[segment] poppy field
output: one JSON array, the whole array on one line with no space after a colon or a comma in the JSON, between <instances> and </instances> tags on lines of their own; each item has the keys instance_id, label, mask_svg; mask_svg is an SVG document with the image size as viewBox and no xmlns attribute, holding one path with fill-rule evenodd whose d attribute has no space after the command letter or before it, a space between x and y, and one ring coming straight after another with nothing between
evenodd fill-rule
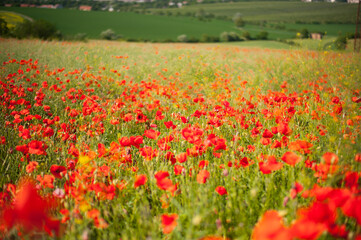
<instances>
[{"instance_id":1,"label":"poppy field","mask_svg":"<svg viewBox=\"0 0 361 240\"><path fill-rule=\"evenodd\" d=\"M209 44L162 44L91 41L87 43L51 42L28 40L0 39L0 103L0 238L9 239L274 239L361 239L361 150L360 137L361 105L361 54L339 52L265 49Z\"/></svg>"}]
</instances>

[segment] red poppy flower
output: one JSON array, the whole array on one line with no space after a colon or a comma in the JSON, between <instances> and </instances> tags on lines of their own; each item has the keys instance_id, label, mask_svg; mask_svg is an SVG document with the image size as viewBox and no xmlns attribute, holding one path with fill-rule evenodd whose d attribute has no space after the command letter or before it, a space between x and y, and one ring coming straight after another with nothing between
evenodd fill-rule
<instances>
[{"instance_id":1,"label":"red poppy flower","mask_svg":"<svg viewBox=\"0 0 361 240\"><path fill-rule=\"evenodd\" d=\"M156 180L159 181L164 178L168 177L169 175L170 174L166 171L158 171L155 175Z\"/></svg>"},{"instance_id":2,"label":"red poppy flower","mask_svg":"<svg viewBox=\"0 0 361 240\"><path fill-rule=\"evenodd\" d=\"M159 154L158 153L157 149L152 149L152 147L148 146L144 146L146 147L142 148L139 150L141 155L146 159L144 160L150 161L155 157Z\"/></svg>"},{"instance_id":3,"label":"red poppy flower","mask_svg":"<svg viewBox=\"0 0 361 240\"><path fill-rule=\"evenodd\" d=\"M204 160L200 161L198 165L200 169L201 167L201 169L209 165L209 162L207 160Z\"/></svg>"},{"instance_id":4,"label":"red poppy flower","mask_svg":"<svg viewBox=\"0 0 361 240\"><path fill-rule=\"evenodd\" d=\"M6 143L6 138L3 136L1 136L0 139L0 145L5 145Z\"/></svg>"},{"instance_id":5,"label":"red poppy flower","mask_svg":"<svg viewBox=\"0 0 361 240\"><path fill-rule=\"evenodd\" d=\"M227 190L222 186L217 186L215 190L219 195L226 195L227 194Z\"/></svg>"},{"instance_id":6,"label":"red poppy flower","mask_svg":"<svg viewBox=\"0 0 361 240\"><path fill-rule=\"evenodd\" d=\"M323 232L327 230L326 225L322 223L315 222L308 219L302 218L303 219L299 219L292 224L289 231L291 236L296 239L301 239L314 240L318 239Z\"/></svg>"},{"instance_id":7,"label":"red poppy flower","mask_svg":"<svg viewBox=\"0 0 361 240\"><path fill-rule=\"evenodd\" d=\"M148 129L150 130L145 130L144 136L145 136L151 139L157 139L157 138L160 134L160 132L158 131L153 130L155 129Z\"/></svg>"},{"instance_id":8,"label":"red poppy flower","mask_svg":"<svg viewBox=\"0 0 361 240\"><path fill-rule=\"evenodd\" d=\"M162 222L163 233L166 234L168 234L172 232L177 225L177 221L176 220L178 219L178 215L176 214L163 214L161 218L162 218L161 222Z\"/></svg>"},{"instance_id":9,"label":"red poppy flower","mask_svg":"<svg viewBox=\"0 0 361 240\"><path fill-rule=\"evenodd\" d=\"M208 178L209 178L210 174L207 170L201 170L197 175L197 182L201 184L207 183L206 182Z\"/></svg>"},{"instance_id":10,"label":"red poppy flower","mask_svg":"<svg viewBox=\"0 0 361 240\"><path fill-rule=\"evenodd\" d=\"M277 132L278 132L286 136L288 136L292 134L292 130L289 128L288 123L280 123L277 128Z\"/></svg>"},{"instance_id":11,"label":"red poppy flower","mask_svg":"<svg viewBox=\"0 0 361 240\"><path fill-rule=\"evenodd\" d=\"M174 155L175 154L171 152L167 152L165 156L165 159L171 162L171 164L175 164L177 160L176 159Z\"/></svg>"},{"instance_id":12,"label":"red poppy flower","mask_svg":"<svg viewBox=\"0 0 361 240\"><path fill-rule=\"evenodd\" d=\"M64 173L62 173L66 171L66 168L63 166L53 165L50 167L50 171L54 176L55 177L60 179L62 178Z\"/></svg>"},{"instance_id":13,"label":"red poppy flower","mask_svg":"<svg viewBox=\"0 0 361 240\"><path fill-rule=\"evenodd\" d=\"M272 145L271 148L273 149L274 148L278 148L282 147L281 141L280 143L278 140L275 140Z\"/></svg>"},{"instance_id":14,"label":"red poppy flower","mask_svg":"<svg viewBox=\"0 0 361 240\"><path fill-rule=\"evenodd\" d=\"M147 116L141 113L138 113L136 117L136 122L139 123L144 123L148 121L148 120Z\"/></svg>"},{"instance_id":15,"label":"red poppy flower","mask_svg":"<svg viewBox=\"0 0 361 240\"><path fill-rule=\"evenodd\" d=\"M180 175L184 169L184 167L180 165L174 165L174 171L175 175Z\"/></svg>"},{"instance_id":16,"label":"red poppy flower","mask_svg":"<svg viewBox=\"0 0 361 240\"><path fill-rule=\"evenodd\" d=\"M264 174L269 174L273 171L275 171L281 169L283 167L283 163L279 162L278 163L276 159L274 156L271 156L267 157L267 162L259 162L259 167L260 171Z\"/></svg>"},{"instance_id":17,"label":"red poppy flower","mask_svg":"<svg viewBox=\"0 0 361 240\"><path fill-rule=\"evenodd\" d=\"M127 114L123 117L123 120L126 122L128 122L133 120L133 117L131 113L129 113Z\"/></svg>"},{"instance_id":18,"label":"red poppy flower","mask_svg":"<svg viewBox=\"0 0 361 240\"><path fill-rule=\"evenodd\" d=\"M43 137L50 137L54 135L54 130L52 128L48 127L46 127L43 132Z\"/></svg>"},{"instance_id":19,"label":"red poppy flower","mask_svg":"<svg viewBox=\"0 0 361 240\"><path fill-rule=\"evenodd\" d=\"M99 143L98 146L98 158L100 158L104 155L106 154L107 150L105 147L105 145L101 143Z\"/></svg>"},{"instance_id":20,"label":"red poppy flower","mask_svg":"<svg viewBox=\"0 0 361 240\"><path fill-rule=\"evenodd\" d=\"M119 144L124 147L131 146L131 142L129 138L127 137L123 137L119 139Z\"/></svg>"},{"instance_id":21,"label":"red poppy flower","mask_svg":"<svg viewBox=\"0 0 361 240\"><path fill-rule=\"evenodd\" d=\"M110 124L115 125L116 125L120 123L118 119L112 119L111 121L110 119Z\"/></svg>"},{"instance_id":22,"label":"red poppy flower","mask_svg":"<svg viewBox=\"0 0 361 240\"><path fill-rule=\"evenodd\" d=\"M25 156L29 151L28 145L24 144L26 145L19 145L15 147L16 150L22 152Z\"/></svg>"},{"instance_id":23,"label":"red poppy flower","mask_svg":"<svg viewBox=\"0 0 361 240\"><path fill-rule=\"evenodd\" d=\"M323 156L324 157L322 157L325 162L325 164L332 165L336 165L338 162L338 156L335 154L330 152L326 152Z\"/></svg>"},{"instance_id":24,"label":"red poppy flower","mask_svg":"<svg viewBox=\"0 0 361 240\"><path fill-rule=\"evenodd\" d=\"M59 232L60 222L56 220L53 220L49 215L49 210L57 204L50 198L44 198L39 195L33 183L26 180L18 189L20 190L16 194L12 206L6 206L1 213L0 218L3 219L8 229L11 229L13 226L18 225L22 226L25 232L42 231L46 230L50 235L53 230L58 236Z\"/></svg>"},{"instance_id":25,"label":"red poppy flower","mask_svg":"<svg viewBox=\"0 0 361 240\"><path fill-rule=\"evenodd\" d=\"M172 121L167 121L169 122L164 122L164 126L165 124L166 128L170 129L169 128L175 129L176 128L176 124L175 126Z\"/></svg>"},{"instance_id":26,"label":"red poppy flower","mask_svg":"<svg viewBox=\"0 0 361 240\"><path fill-rule=\"evenodd\" d=\"M202 140L201 138L203 134L203 131L201 129L194 127L187 127L182 130L182 135L187 142L194 144L198 144L202 142Z\"/></svg>"},{"instance_id":27,"label":"red poppy flower","mask_svg":"<svg viewBox=\"0 0 361 240\"><path fill-rule=\"evenodd\" d=\"M179 154L175 157L179 163L182 163L187 161L187 153L181 153Z\"/></svg>"},{"instance_id":28,"label":"red poppy flower","mask_svg":"<svg viewBox=\"0 0 361 240\"><path fill-rule=\"evenodd\" d=\"M271 138L275 135L270 131L271 130L265 129L264 133L262 135L263 138Z\"/></svg>"},{"instance_id":29,"label":"red poppy flower","mask_svg":"<svg viewBox=\"0 0 361 240\"><path fill-rule=\"evenodd\" d=\"M54 185L53 184L55 179L53 175L50 175L46 174L42 177L41 175L37 175L37 179L42 187L47 188L54 188Z\"/></svg>"},{"instance_id":30,"label":"red poppy flower","mask_svg":"<svg viewBox=\"0 0 361 240\"><path fill-rule=\"evenodd\" d=\"M292 239L287 229L283 224L282 218L277 212L273 210L268 210L270 211L265 212L261 219L258 222L253 230L252 237L253 240L285 240Z\"/></svg>"},{"instance_id":31,"label":"red poppy flower","mask_svg":"<svg viewBox=\"0 0 361 240\"><path fill-rule=\"evenodd\" d=\"M31 162L30 161L26 167L26 171L27 173L31 173L37 168L38 164L38 162L32 161Z\"/></svg>"},{"instance_id":32,"label":"red poppy flower","mask_svg":"<svg viewBox=\"0 0 361 240\"><path fill-rule=\"evenodd\" d=\"M140 186L144 185L147 181L147 176L145 175L138 175L136 178L136 179L134 183L134 188L138 188Z\"/></svg>"},{"instance_id":33,"label":"red poppy flower","mask_svg":"<svg viewBox=\"0 0 361 240\"><path fill-rule=\"evenodd\" d=\"M271 139L269 138L263 138L263 136L260 140L261 144L266 146L270 144L271 144Z\"/></svg>"},{"instance_id":34,"label":"red poppy flower","mask_svg":"<svg viewBox=\"0 0 361 240\"><path fill-rule=\"evenodd\" d=\"M139 148L142 143L143 145L143 137L141 136L131 136L130 139L131 145L132 145L137 148Z\"/></svg>"},{"instance_id":35,"label":"red poppy flower","mask_svg":"<svg viewBox=\"0 0 361 240\"><path fill-rule=\"evenodd\" d=\"M162 178L164 179L157 180L157 186L162 190L168 190L172 188L173 187L173 183L172 180L171 180L168 178Z\"/></svg>"},{"instance_id":36,"label":"red poppy flower","mask_svg":"<svg viewBox=\"0 0 361 240\"><path fill-rule=\"evenodd\" d=\"M300 183L296 182L295 181L293 188L292 187L290 194L290 196L293 200L297 195L297 194L303 190L303 186Z\"/></svg>"},{"instance_id":37,"label":"red poppy flower","mask_svg":"<svg viewBox=\"0 0 361 240\"><path fill-rule=\"evenodd\" d=\"M47 150L47 146L42 141L32 140L29 144L28 142L29 152L30 154L43 155L47 155L45 151L46 148Z\"/></svg>"},{"instance_id":38,"label":"red poppy flower","mask_svg":"<svg viewBox=\"0 0 361 240\"><path fill-rule=\"evenodd\" d=\"M312 144L307 142L308 141L297 140L294 142L289 143L288 148L291 150L297 151L303 154L307 154L310 153L309 147L310 149L313 145Z\"/></svg>"}]
</instances>

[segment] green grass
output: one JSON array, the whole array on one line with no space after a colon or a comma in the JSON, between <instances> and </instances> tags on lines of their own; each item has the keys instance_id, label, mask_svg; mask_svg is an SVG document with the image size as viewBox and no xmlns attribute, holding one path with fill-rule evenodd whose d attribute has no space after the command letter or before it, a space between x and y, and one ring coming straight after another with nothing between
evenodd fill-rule
<instances>
[{"instance_id":1,"label":"green grass","mask_svg":"<svg viewBox=\"0 0 361 240\"><path fill-rule=\"evenodd\" d=\"M221 45L227 45L236 46L244 48L255 48L274 49L290 49L294 48L290 45L285 43L275 41L263 40L258 40L256 41L247 41L239 42L225 43L221 43Z\"/></svg>"},{"instance_id":2,"label":"green grass","mask_svg":"<svg viewBox=\"0 0 361 240\"><path fill-rule=\"evenodd\" d=\"M310 32L322 32L329 36L337 36L340 34L350 33L354 33L355 31L355 24L300 24L288 23L286 24L285 25L286 29L291 30L297 30L299 31L305 28Z\"/></svg>"}]
</instances>

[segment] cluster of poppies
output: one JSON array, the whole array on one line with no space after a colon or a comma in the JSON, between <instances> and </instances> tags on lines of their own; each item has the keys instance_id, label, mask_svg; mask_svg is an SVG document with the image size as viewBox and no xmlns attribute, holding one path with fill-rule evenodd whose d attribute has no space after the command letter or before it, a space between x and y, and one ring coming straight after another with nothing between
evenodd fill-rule
<instances>
[{"instance_id":1,"label":"cluster of poppies","mask_svg":"<svg viewBox=\"0 0 361 240\"><path fill-rule=\"evenodd\" d=\"M0 204L0 236L10 236L16 232L20 234L62 236L72 230L75 223L104 231L113 225L112 219L134 220L129 215L127 207L146 199L148 206L145 215L156 220L159 226L158 234L175 234L184 230L181 225L187 221L199 227L203 218L188 219L182 212L184 201L191 202L187 197L190 187L195 192L211 192L208 196L225 208L232 201L247 202L235 194L236 188L241 188L256 200L263 201L258 189L236 183L252 175L264 182L290 178L292 186L288 194L283 191L271 193L285 198L283 203L274 203L279 209L257 209L250 236L254 239L318 239L323 233L338 238L361 239L361 190L359 181L360 173L355 167L360 166L361 156L356 147L360 131L360 89L339 90L341 84L328 85L329 76L324 74L295 88L293 82L269 80L270 88L264 86L256 87L238 77L233 78L226 71L216 70L206 84L183 82L181 73L173 71L171 66L160 69L156 79L137 81L121 75L130 68L123 66L123 70L108 69L104 66L89 66L85 69L49 69L45 64L31 59L20 60L8 58L1 66L0 93L0 109L2 121L0 148L4 163L2 170L11 178L1 181ZM242 227L236 218L222 217L217 207L208 210L216 220L203 239L215 239L222 231L222 239L232 236L232 229ZM124 204L120 213L107 206ZM130 57L114 57L125 63ZM283 209L297 211L291 214L277 210ZM305 58L314 58L314 53L307 53ZM290 203L300 201L295 210ZM326 92L328 97L320 95Z\"/></svg>"}]
</instances>

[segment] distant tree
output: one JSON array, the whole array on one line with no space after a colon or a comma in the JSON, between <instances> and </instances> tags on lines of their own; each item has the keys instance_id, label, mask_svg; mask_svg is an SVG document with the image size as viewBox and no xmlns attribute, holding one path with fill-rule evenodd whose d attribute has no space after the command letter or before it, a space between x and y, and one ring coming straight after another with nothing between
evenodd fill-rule
<instances>
[{"instance_id":1,"label":"distant tree","mask_svg":"<svg viewBox=\"0 0 361 240\"><path fill-rule=\"evenodd\" d=\"M187 39L189 40L187 42L191 43L195 43L199 42L199 39L193 36Z\"/></svg>"},{"instance_id":2,"label":"distant tree","mask_svg":"<svg viewBox=\"0 0 361 240\"><path fill-rule=\"evenodd\" d=\"M88 38L87 40L87 34L85 33L79 33L74 36L74 40L78 41L87 42Z\"/></svg>"},{"instance_id":3,"label":"distant tree","mask_svg":"<svg viewBox=\"0 0 361 240\"><path fill-rule=\"evenodd\" d=\"M120 36L118 36L112 29L108 29L102 32L101 33L100 35L101 39L110 40L116 40L120 38Z\"/></svg>"},{"instance_id":4,"label":"distant tree","mask_svg":"<svg viewBox=\"0 0 361 240\"><path fill-rule=\"evenodd\" d=\"M207 34L203 34L200 40L200 42L219 42L219 37L211 36L210 36Z\"/></svg>"},{"instance_id":5,"label":"distant tree","mask_svg":"<svg viewBox=\"0 0 361 240\"><path fill-rule=\"evenodd\" d=\"M300 38L301 38L305 39L303 38L309 38L309 34L310 35L308 30L305 28L301 30L300 33Z\"/></svg>"},{"instance_id":6,"label":"distant tree","mask_svg":"<svg viewBox=\"0 0 361 240\"><path fill-rule=\"evenodd\" d=\"M195 17L199 18L200 17L204 17L206 13L205 14L205 10L203 8L199 8L201 9L198 9L195 15Z\"/></svg>"},{"instance_id":7,"label":"distant tree","mask_svg":"<svg viewBox=\"0 0 361 240\"><path fill-rule=\"evenodd\" d=\"M178 41L181 42L188 42L188 38L187 35L183 34L181 36L180 34L177 38Z\"/></svg>"},{"instance_id":8,"label":"distant tree","mask_svg":"<svg viewBox=\"0 0 361 240\"><path fill-rule=\"evenodd\" d=\"M2 18L0 18L0 36L5 37L3 36L8 36L9 34L9 28L7 26L7 22Z\"/></svg>"},{"instance_id":9,"label":"distant tree","mask_svg":"<svg viewBox=\"0 0 361 240\"><path fill-rule=\"evenodd\" d=\"M242 18L242 14L238 12L239 13L236 13L232 19L234 23L236 26L237 27L244 27L245 23L243 19Z\"/></svg>"},{"instance_id":10,"label":"distant tree","mask_svg":"<svg viewBox=\"0 0 361 240\"><path fill-rule=\"evenodd\" d=\"M229 32L222 32L220 35L220 41L223 42L229 42L230 41L230 37L228 33Z\"/></svg>"},{"instance_id":11,"label":"distant tree","mask_svg":"<svg viewBox=\"0 0 361 240\"><path fill-rule=\"evenodd\" d=\"M54 36L57 30L56 29L55 25L51 23L44 20L37 20L33 22L33 26L32 31L33 29L32 35L37 38L43 39L44 40L49 39Z\"/></svg>"},{"instance_id":12,"label":"distant tree","mask_svg":"<svg viewBox=\"0 0 361 240\"><path fill-rule=\"evenodd\" d=\"M233 32L229 32L229 37L230 41L240 41L241 40L239 35L237 33Z\"/></svg>"},{"instance_id":13,"label":"distant tree","mask_svg":"<svg viewBox=\"0 0 361 240\"><path fill-rule=\"evenodd\" d=\"M197 20L204 20L204 19L206 15L206 14L203 8L200 8L200 10L199 8L195 14L195 17L199 19Z\"/></svg>"},{"instance_id":14,"label":"distant tree","mask_svg":"<svg viewBox=\"0 0 361 240\"><path fill-rule=\"evenodd\" d=\"M241 28L239 27L244 27L245 25L245 24L244 20L240 17L238 18L234 21L234 22L237 28L238 27Z\"/></svg>"},{"instance_id":15,"label":"distant tree","mask_svg":"<svg viewBox=\"0 0 361 240\"><path fill-rule=\"evenodd\" d=\"M220 34L220 36L219 40L222 42L241 41L239 40L241 40L238 34L234 32L224 32Z\"/></svg>"},{"instance_id":16,"label":"distant tree","mask_svg":"<svg viewBox=\"0 0 361 240\"><path fill-rule=\"evenodd\" d=\"M256 39L261 40L267 40L268 36L268 32L264 31L261 32L256 35Z\"/></svg>"},{"instance_id":17,"label":"distant tree","mask_svg":"<svg viewBox=\"0 0 361 240\"><path fill-rule=\"evenodd\" d=\"M25 19L22 23L18 23L12 31L11 30L11 35L16 38L21 39L29 37L33 36L32 35L33 29L33 25L31 21Z\"/></svg>"},{"instance_id":18,"label":"distant tree","mask_svg":"<svg viewBox=\"0 0 361 240\"><path fill-rule=\"evenodd\" d=\"M246 40L250 40L251 38L251 36L249 32L247 31L243 31L242 33L242 37Z\"/></svg>"},{"instance_id":19,"label":"distant tree","mask_svg":"<svg viewBox=\"0 0 361 240\"><path fill-rule=\"evenodd\" d=\"M345 35L341 35L339 36L338 36L334 43L337 50L342 50L346 49L347 43L347 37Z\"/></svg>"}]
</instances>

